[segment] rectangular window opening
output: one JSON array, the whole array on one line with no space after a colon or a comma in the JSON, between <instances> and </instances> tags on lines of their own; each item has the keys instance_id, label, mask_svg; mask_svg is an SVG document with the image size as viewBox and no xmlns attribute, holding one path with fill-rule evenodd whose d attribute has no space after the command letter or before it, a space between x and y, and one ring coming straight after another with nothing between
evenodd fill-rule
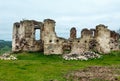
<instances>
[{"instance_id":1,"label":"rectangular window opening","mask_svg":"<svg viewBox=\"0 0 120 81\"><path fill-rule=\"evenodd\" d=\"M35 32L35 40L40 40L41 36L40 38L40 29L36 29Z\"/></svg>"}]
</instances>

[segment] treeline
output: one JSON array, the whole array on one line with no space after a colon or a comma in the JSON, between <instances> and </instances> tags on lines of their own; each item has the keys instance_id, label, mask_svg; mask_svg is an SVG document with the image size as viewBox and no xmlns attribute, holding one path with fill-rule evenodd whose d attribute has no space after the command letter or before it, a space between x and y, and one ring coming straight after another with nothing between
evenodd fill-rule
<instances>
[{"instance_id":1,"label":"treeline","mask_svg":"<svg viewBox=\"0 0 120 81\"><path fill-rule=\"evenodd\" d=\"M0 54L4 54L3 53L11 51L12 46L12 42L10 41L8 41L0 40Z\"/></svg>"}]
</instances>

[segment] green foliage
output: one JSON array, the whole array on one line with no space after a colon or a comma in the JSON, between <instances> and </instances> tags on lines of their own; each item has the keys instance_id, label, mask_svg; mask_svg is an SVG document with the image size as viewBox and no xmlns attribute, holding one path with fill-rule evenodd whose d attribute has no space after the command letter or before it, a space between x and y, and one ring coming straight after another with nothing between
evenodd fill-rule
<instances>
[{"instance_id":1,"label":"green foliage","mask_svg":"<svg viewBox=\"0 0 120 81\"><path fill-rule=\"evenodd\" d=\"M8 61L0 60L0 81L50 81L55 80L62 81L66 81L65 76L68 73L74 70L77 70L92 66L115 66L120 64L120 58L119 56L120 52L113 52L109 55L103 55L102 58L98 59L93 59L86 61L77 61L75 60L67 61L63 59L62 58L60 55L43 55L43 53L36 52L34 53L29 53L25 52L23 53L19 53L15 54L18 58L18 60L14 61ZM100 81L99 79L98 81Z\"/></svg>"},{"instance_id":2,"label":"green foliage","mask_svg":"<svg viewBox=\"0 0 120 81\"><path fill-rule=\"evenodd\" d=\"M10 52L11 50L11 48L7 46L4 47L0 49L0 54L2 54L6 52Z\"/></svg>"},{"instance_id":3,"label":"green foliage","mask_svg":"<svg viewBox=\"0 0 120 81\"><path fill-rule=\"evenodd\" d=\"M6 46L7 46L11 48L12 47L12 43L13 42L9 41L0 40L0 49Z\"/></svg>"},{"instance_id":4,"label":"green foliage","mask_svg":"<svg viewBox=\"0 0 120 81\"><path fill-rule=\"evenodd\" d=\"M12 42L10 41L8 41L0 40L0 54L4 54L3 53L11 51L12 46Z\"/></svg>"}]
</instances>

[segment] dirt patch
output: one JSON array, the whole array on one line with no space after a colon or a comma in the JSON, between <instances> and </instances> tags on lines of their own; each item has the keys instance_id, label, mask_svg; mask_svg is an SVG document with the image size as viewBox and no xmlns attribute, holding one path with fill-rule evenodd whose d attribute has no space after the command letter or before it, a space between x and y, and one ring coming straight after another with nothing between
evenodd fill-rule
<instances>
[{"instance_id":1,"label":"dirt patch","mask_svg":"<svg viewBox=\"0 0 120 81\"><path fill-rule=\"evenodd\" d=\"M87 69L74 71L69 73L65 76L66 80L67 81L120 81L120 66L114 67L115 66L111 67L104 67L98 66L94 66L92 67L88 67Z\"/></svg>"}]
</instances>

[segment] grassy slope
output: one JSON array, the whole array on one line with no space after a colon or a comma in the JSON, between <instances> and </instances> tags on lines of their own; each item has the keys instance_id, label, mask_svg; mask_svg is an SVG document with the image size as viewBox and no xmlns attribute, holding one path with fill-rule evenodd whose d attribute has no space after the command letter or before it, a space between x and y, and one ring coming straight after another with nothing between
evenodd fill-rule
<instances>
[{"instance_id":1,"label":"grassy slope","mask_svg":"<svg viewBox=\"0 0 120 81\"><path fill-rule=\"evenodd\" d=\"M65 81L64 77L66 73L71 72L73 70L81 69L85 68L89 66L97 66L95 65L104 66L113 66L120 65L120 52L112 52L111 55L106 55L99 59L97 59L86 61L66 61L61 58L61 56L54 55L46 56L42 55L44 54L36 53L25 53L19 54L17 55L19 59L20 60L14 61L6 61L0 60L0 81L48 81L52 80Z\"/></svg>"}]
</instances>

